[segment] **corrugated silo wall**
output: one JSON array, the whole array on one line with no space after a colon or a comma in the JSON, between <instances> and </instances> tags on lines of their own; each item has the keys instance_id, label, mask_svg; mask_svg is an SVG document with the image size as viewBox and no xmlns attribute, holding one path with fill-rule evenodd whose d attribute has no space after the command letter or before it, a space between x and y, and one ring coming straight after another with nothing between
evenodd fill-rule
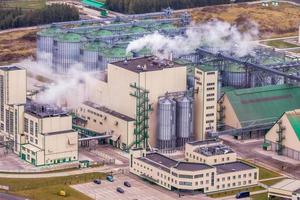
<instances>
[{"instance_id":1,"label":"corrugated silo wall","mask_svg":"<svg viewBox=\"0 0 300 200\"><path fill-rule=\"evenodd\" d=\"M161 98L163 99L159 99L158 106L158 126L157 143L157 147L162 150L173 149L176 147L176 102L170 99L166 98Z\"/></svg>"},{"instance_id":2,"label":"corrugated silo wall","mask_svg":"<svg viewBox=\"0 0 300 200\"><path fill-rule=\"evenodd\" d=\"M81 42L63 42L54 40L53 53L53 68L55 72L62 73L67 73L70 67L76 63L78 63L80 60L80 52Z\"/></svg>"}]
</instances>

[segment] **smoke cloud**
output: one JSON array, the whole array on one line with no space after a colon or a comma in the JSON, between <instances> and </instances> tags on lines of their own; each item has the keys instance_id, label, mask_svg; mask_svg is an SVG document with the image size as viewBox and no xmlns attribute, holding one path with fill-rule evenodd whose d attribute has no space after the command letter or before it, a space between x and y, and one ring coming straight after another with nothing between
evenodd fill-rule
<instances>
[{"instance_id":1,"label":"smoke cloud","mask_svg":"<svg viewBox=\"0 0 300 200\"><path fill-rule=\"evenodd\" d=\"M246 25L248 27L246 31L240 31L238 26L229 24L230 23L215 20L202 24L192 24L186 31L184 36L167 37L157 32L151 34L130 42L126 49L127 53L131 51L138 51L146 47L151 49L153 54L160 57L167 58L172 52L175 56L179 56L187 54L192 53L199 47L208 47L214 52L224 51L233 53L240 57L247 55L252 53L257 44L254 40L258 39L258 33L259 33L257 24L250 22Z\"/></svg>"},{"instance_id":2,"label":"smoke cloud","mask_svg":"<svg viewBox=\"0 0 300 200\"><path fill-rule=\"evenodd\" d=\"M53 73L51 67L51 61L49 61L50 57L48 59L44 59L36 61L31 58L26 59L17 64L21 67L27 69L28 76L27 81L28 89L35 89L37 85L43 89L39 92L34 100L39 103L48 104L55 104L61 107L64 107L68 109L73 109L78 107L83 101L88 100L89 94L91 94L93 88L86 87L86 85L94 85L93 81L95 81L95 72L88 72L84 71L82 63L78 63L72 66L71 67L69 73L66 75L61 75Z\"/></svg>"}]
</instances>

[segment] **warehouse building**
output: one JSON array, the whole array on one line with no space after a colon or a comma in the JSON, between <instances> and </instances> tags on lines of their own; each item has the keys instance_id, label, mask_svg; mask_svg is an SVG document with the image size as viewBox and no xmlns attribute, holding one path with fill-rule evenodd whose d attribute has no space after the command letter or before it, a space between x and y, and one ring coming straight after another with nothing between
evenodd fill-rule
<instances>
[{"instance_id":1,"label":"warehouse building","mask_svg":"<svg viewBox=\"0 0 300 200\"><path fill-rule=\"evenodd\" d=\"M185 145L184 143L196 138L205 138L205 131L216 128L216 119L217 71L204 71L198 66L196 72L202 75L197 82L197 87L191 91L187 91L187 67L165 59L160 59L152 57L143 57L120 61L108 64L107 74L101 79L97 79L91 87L95 88L95 92L90 97L90 103L85 102L76 110L76 114L80 117L87 120L87 127L98 132L105 132L113 135L112 139L119 140L111 142L122 149L129 149L134 145L144 144L162 149ZM200 126L195 127L195 124L203 124ZM105 120L100 117L106 116ZM210 102L202 103L206 100Z\"/></svg>"},{"instance_id":2,"label":"warehouse building","mask_svg":"<svg viewBox=\"0 0 300 200\"><path fill-rule=\"evenodd\" d=\"M300 87L285 84L283 85L276 85L260 87L245 89L240 89L228 91L219 101L220 106L219 110L220 116L220 123L225 125L225 129L235 129L258 126L263 125L270 124L270 127L279 119L284 112L295 109L300 108ZM268 130L251 131L241 136L244 138L253 138L265 135Z\"/></svg>"},{"instance_id":3,"label":"warehouse building","mask_svg":"<svg viewBox=\"0 0 300 200\"><path fill-rule=\"evenodd\" d=\"M258 169L241 161L237 161L226 163L222 163L214 165L210 165L200 162L189 162L177 161L161 154L154 152L147 152L141 149L131 149L130 168L130 172L140 177L150 181L169 190L180 190L198 191L206 193L242 187L256 185L258 182Z\"/></svg>"},{"instance_id":4,"label":"warehouse building","mask_svg":"<svg viewBox=\"0 0 300 200\"><path fill-rule=\"evenodd\" d=\"M0 138L1 143L5 145L9 149L11 149L23 159L36 166L51 165L65 162L78 161L78 133L72 130L72 117L65 112L56 107L32 102L26 99L26 70L18 67L0 67L0 107L1 115L0 119L1 123Z\"/></svg>"},{"instance_id":5,"label":"warehouse building","mask_svg":"<svg viewBox=\"0 0 300 200\"><path fill-rule=\"evenodd\" d=\"M285 179L273 185L268 188L268 198L270 199L276 197L281 199L285 199L298 200L300 197L300 182L299 180L289 179Z\"/></svg>"},{"instance_id":6,"label":"warehouse building","mask_svg":"<svg viewBox=\"0 0 300 200\"><path fill-rule=\"evenodd\" d=\"M265 137L265 141L264 145L265 149L270 150L276 152L280 155L283 155L291 158L296 160L300 160L300 110L292 110L294 111L289 111L285 112L269 131L267 133Z\"/></svg>"},{"instance_id":7,"label":"warehouse building","mask_svg":"<svg viewBox=\"0 0 300 200\"><path fill-rule=\"evenodd\" d=\"M222 141L215 139L210 139L212 140L197 141L186 143L185 148L185 160L189 162L196 162L205 163L209 165L234 162L236 161L237 154L229 147L223 144Z\"/></svg>"}]
</instances>

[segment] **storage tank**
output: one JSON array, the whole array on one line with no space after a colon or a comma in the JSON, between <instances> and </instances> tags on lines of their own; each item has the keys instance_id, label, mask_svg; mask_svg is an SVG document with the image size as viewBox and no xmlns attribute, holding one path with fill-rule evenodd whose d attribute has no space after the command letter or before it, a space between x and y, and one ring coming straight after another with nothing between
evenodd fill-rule
<instances>
[{"instance_id":1,"label":"storage tank","mask_svg":"<svg viewBox=\"0 0 300 200\"><path fill-rule=\"evenodd\" d=\"M102 63L102 57L98 54L102 51L101 50L107 47L107 44L106 44L102 42L91 42L84 44L80 52L81 56L81 60L84 66L85 70L90 71L100 70L104 70L105 68Z\"/></svg>"},{"instance_id":2,"label":"storage tank","mask_svg":"<svg viewBox=\"0 0 300 200\"><path fill-rule=\"evenodd\" d=\"M158 118L157 145L158 149L167 150L165 149L171 150L175 148L176 146L176 102L168 97L164 97L158 100Z\"/></svg>"},{"instance_id":3,"label":"storage tank","mask_svg":"<svg viewBox=\"0 0 300 200\"><path fill-rule=\"evenodd\" d=\"M176 130L177 142L177 146L180 147L184 146L185 143L190 141L193 140L194 128L194 100L186 95L185 96L177 98L176 101Z\"/></svg>"},{"instance_id":4,"label":"storage tank","mask_svg":"<svg viewBox=\"0 0 300 200\"><path fill-rule=\"evenodd\" d=\"M233 64L225 68L225 71L222 72L222 85L225 86L229 86L237 88L243 88L247 87L247 73L244 68L243 68L238 65Z\"/></svg>"},{"instance_id":5,"label":"storage tank","mask_svg":"<svg viewBox=\"0 0 300 200\"><path fill-rule=\"evenodd\" d=\"M54 27L49 27L51 28L44 29L38 32L37 35L37 48L36 55L38 60L49 61L49 64L52 64L52 57L53 45L54 37L56 37L62 31L58 28Z\"/></svg>"},{"instance_id":6,"label":"storage tank","mask_svg":"<svg viewBox=\"0 0 300 200\"><path fill-rule=\"evenodd\" d=\"M66 33L59 36L54 39L53 54L53 68L55 72L62 73L67 73L70 67L74 64L78 63L80 60L80 50L82 39L83 39L81 35L74 33Z\"/></svg>"},{"instance_id":7,"label":"storage tank","mask_svg":"<svg viewBox=\"0 0 300 200\"><path fill-rule=\"evenodd\" d=\"M91 32L86 36L91 39L95 39L99 38L98 39L102 38L102 40L106 42L111 43L113 42L111 38L109 37L114 35L114 33L113 32L105 29L98 29L100 30L96 30ZM110 39L104 39L108 37Z\"/></svg>"},{"instance_id":8,"label":"storage tank","mask_svg":"<svg viewBox=\"0 0 300 200\"><path fill-rule=\"evenodd\" d=\"M113 47L107 48L103 48L100 53L101 67L105 69L108 63L116 62L119 61L132 58L133 56L132 52L126 53L126 47L120 46L115 46Z\"/></svg>"}]
</instances>

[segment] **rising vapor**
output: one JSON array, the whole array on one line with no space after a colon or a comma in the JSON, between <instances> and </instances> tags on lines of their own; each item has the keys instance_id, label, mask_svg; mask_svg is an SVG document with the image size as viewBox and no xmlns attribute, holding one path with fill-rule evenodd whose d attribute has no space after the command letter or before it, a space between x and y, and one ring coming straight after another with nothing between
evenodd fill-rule
<instances>
[{"instance_id":1,"label":"rising vapor","mask_svg":"<svg viewBox=\"0 0 300 200\"><path fill-rule=\"evenodd\" d=\"M247 55L252 53L253 49L257 46L257 43L253 41L256 40L259 32L258 27L255 23L249 22L248 27L251 27L246 31L242 33L236 25L230 25L229 23L216 20L215 20L202 24L192 24L186 31L184 36L167 37L157 32L151 34L130 42L126 49L127 53L131 51L138 51L146 47L151 49L153 54L157 55L157 56L166 58L172 52L175 56L179 56L187 54L192 53L200 46L210 48L213 52L224 51L228 51L235 54L240 57Z\"/></svg>"}]
</instances>

